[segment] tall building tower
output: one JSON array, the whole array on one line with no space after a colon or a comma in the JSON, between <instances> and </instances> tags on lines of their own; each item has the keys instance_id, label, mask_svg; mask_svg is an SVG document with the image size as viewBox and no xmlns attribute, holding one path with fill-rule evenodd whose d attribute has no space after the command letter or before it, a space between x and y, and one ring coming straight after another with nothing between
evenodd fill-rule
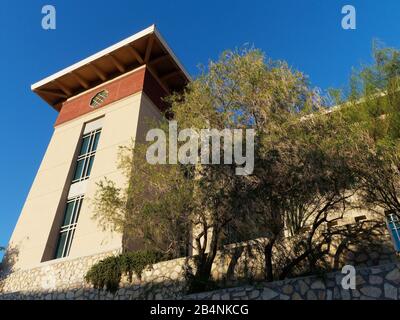
<instances>
[{"instance_id":1,"label":"tall building tower","mask_svg":"<svg viewBox=\"0 0 400 320\"><path fill-rule=\"evenodd\" d=\"M49 265L50 261L63 261L110 252L117 252L122 249L122 235L104 231L92 218L93 214L90 200L94 197L96 190L96 183L106 177L122 185L125 181L122 174L117 168L118 147L130 144L133 139L144 135L146 130L145 123L147 117L161 118L165 106L162 98L173 91L181 90L189 80L189 76L157 30L154 25L138 33L32 85L32 90L58 112L54 133L27 198L9 244L9 252L13 252L12 263L13 270L25 270Z\"/></svg>"}]
</instances>

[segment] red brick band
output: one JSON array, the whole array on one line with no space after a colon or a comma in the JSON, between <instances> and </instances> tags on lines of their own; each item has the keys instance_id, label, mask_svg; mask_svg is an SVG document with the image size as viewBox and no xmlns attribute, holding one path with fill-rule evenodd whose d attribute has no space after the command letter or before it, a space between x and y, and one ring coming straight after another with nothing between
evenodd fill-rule
<instances>
[{"instance_id":1,"label":"red brick band","mask_svg":"<svg viewBox=\"0 0 400 320\"><path fill-rule=\"evenodd\" d=\"M166 96L166 93L146 68L144 68L106 84L81 95L81 96L68 101L64 102L59 113L59 115L55 123L56 126L103 107L107 106L111 103L124 98L140 91L144 91L152 101L161 111L165 110L166 106L162 98ZM108 96L100 107L94 109L90 106L90 102L94 95L103 90L108 90Z\"/></svg>"}]
</instances>

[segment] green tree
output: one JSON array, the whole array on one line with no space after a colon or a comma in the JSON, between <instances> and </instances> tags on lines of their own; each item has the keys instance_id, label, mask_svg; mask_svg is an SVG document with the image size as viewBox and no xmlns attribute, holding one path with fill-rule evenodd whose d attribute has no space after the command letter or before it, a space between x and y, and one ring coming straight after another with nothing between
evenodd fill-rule
<instances>
[{"instance_id":1,"label":"green tree","mask_svg":"<svg viewBox=\"0 0 400 320\"><path fill-rule=\"evenodd\" d=\"M326 264L331 251L332 240L340 231L330 228L331 222L342 219L351 205L350 200L354 193L355 178L346 158L339 147L346 132L326 114L327 109L319 109L306 116L301 112L285 115L280 123L275 122L273 127L261 141L253 178L251 181L242 181L247 185L242 188L247 191L242 195L245 205L241 210L245 211L253 222L252 229L259 235L266 235L268 242L262 242L265 259L266 280L283 279L287 277L315 271L322 265Z\"/></svg>"},{"instance_id":2,"label":"green tree","mask_svg":"<svg viewBox=\"0 0 400 320\"><path fill-rule=\"evenodd\" d=\"M397 49L381 47L375 43L373 51L374 63L368 66L364 66L353 74L347 96L342 93L341 106L336 113L336 118L340 118L343 124L348 129L347 136L352 138L347 140L348 144L343 146L343 152L347 153L352 166L352 170L357 174L364 202L374 209L379 208L397 214L400 218L400 100L400 53Z\"/></svg>"},{"instance_id":3,"label":"green tree","mask_svg":"<svg viewBox=\"0 0 400 320\"><path fill-rule=\"evenodd\" d=\"M313 268L325 253L333 233L320 232L331 220L328 216L339 207L346 204L352 179L341 157L329 139L335 131L321 114L322 98L310 87L306 77L302 73L292 70L285 62L267 60L259 50L225 51L217 62L211 62L196 80L192 81L183 92L174 94L167 99L171 106L165 118L176 120L180 128L255 129L255 166L253 174L248 176L235 175L236 164L216 165L151 165L144 159L148 145L137 140L134 147L124 148L121 154L121 168L127 176L128 188L119 188L111 181L106 180L101 183L95 200L96 217L102 225L124 233L124 245L127 250L132 250L131 244L143 241L143 245L170 253L172 257L178 257L188 245L194 254L193 259L194 266L189 268L190 291L202 291L210 288L211 268L218 250L222 249L228 235L227 230L235 230L237 241L260 237L268 239L262 242L266 263L266 279L283 278L292 274L294 269L306 259ZM274 249L277 245L283 245L287 232L295 238L290 256L280 262L280 272L276 276L272 269ZM163 122L156 125L167 130L167 124ZM223 156L223 144L221 144L221 164ZM312 226L308 232L304 232L304 227ZM187 240L192 233L192 241Z\"/></svg>"},{"instance_id":4,"label":"green tree","mask_svg":"<svg viewBox=\"0 0 400 320\"><path fill-rule=\"evenodd\" d=\"M305 112L313 107L311 102L313 96L302 73L290 69L285 62L266 60L263 54L257 50L242 51L244 52L228 51L222 54L218 62L210 63L208 71L203 73L198 79L190 84L184 94L171 96L170 101L172 106L171 110L179 124L184 128L194 127L199 129L208 128L215 128L220 130L238 128L250 128L255 130L256 134L255 143L256 155L261 153L257 151L261 146L262 138L270 133L275 127L279 127L281 122L290 120L292 114ZM207 245L201 246L200 239L196 239L198 256L195 258L205 262L199 264L205 267L200 276L201 279L208 279L211 271L211 267L217 250L221 248L228 226L230 230L236 230L237 240L249 239L251 221L255 221L255 215L246 217L243 207L247 205L252 197L242 197L244 191L241 187L244 181L255 181L253 176L236 176L233 166L226 165L214 166L201 165L199 169L198 181L200 185L196 190L196 195L200 199L195 206L196 215L206 211L199 235L208 235L212 230L209 242L210 253L206 253Z\"/></svg>"}]
</instances>

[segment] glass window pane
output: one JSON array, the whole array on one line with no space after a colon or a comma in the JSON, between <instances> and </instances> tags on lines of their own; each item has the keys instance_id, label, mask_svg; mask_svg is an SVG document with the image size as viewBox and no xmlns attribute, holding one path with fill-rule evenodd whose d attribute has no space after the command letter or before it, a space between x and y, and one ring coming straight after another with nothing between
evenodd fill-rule
<instances>
[{"instance_id":1,"label":"glass window pane","mask_svg":"<svg viewBox=\"0 0 400 320\"><path fill-rule=\"evenodd\" d=\"M63 257L63 250L66 240L67 236L67 232L64 232L60 234L59 240L57 246L57 247L55 258L57 258L55 259Z\"/></svg>"},{"instance_id":2,"label":"glass window pane","mask_svg":"<svg viewBox=\"0 0 400 320\"><path fill-rule=\"evenodd\" d=\"M86 176L88 176L86 177L90 176L91 171L93 164L94 160L94 156L91 156L89 160L89 162Z\"/></svg>"},{"instance_id":3,"label":"glass window pane","mask_svg":"<svg viewBox=\"0 0 400 320\"><path fill-rule=\"evenodd\" d=\"M397 236L395 243L395 247L396 251L400 251L400 238L398 237Z\"/></svg>"},{"instance_id":4,"label":"glass window pane","mask_svg":"<svg viewBox=\"0 0 400 320\"><path fill-rule=\"evenodd\" d=\"M69 202L67 205L65 212L64 220L62 226L65 226L71 224L71 219L74 207L74 203L76 202Z\"/></svg>"},{"instance_id":5,"label":"glass window pane","mask_svg":"<svg viewBox=\"0 0 400 320\"><path fill-rule=\"evenodd\" d=\"M387 216L388 221L388 225L394 244L396 251L400 251L400 236L399 221L398 217L393 214L391 214Z\"/></svg>"},{"instance_id":6,"label":"glass window pane","mask_svg":"<svg viewBox=\"0 0 400 320\"><path fill-rule=\"evenodd\" d=\"M75 174L73 180L76 180L81 178L82 176L83 169L84 165L84 160L81 160L77 162L77 164Z\"/></svg>"},{"instance_id":7,"label":"glass window pane","mask_svg":"<svg viewBox=\"0 0 400 320\"><path fill-rule=\"evenodd\" d=\"M92 149L92 151L96 151L97 149L98 144L100 136L100 132L99 132L95 134L94 141Z\"/></svg>"},{"instance_id":8,"label":"glass window pane","mask_svg":"<svg viewBox=\"0 0 400 320\"><path fill-rule=\"evenodd\" d=\"M90 102L90 106L95 107L97 107L101 105L108 96L108 91L106 90L104 90L98 93L92 98Z\"/></svg>"},{"instance_id":9,"label":"glass window pane","mask_svg":"<svg viewBox=\"0 0 400 320\"><path fill-rule=\"evenodd\" d=\"M400 241L399 230L395 229L397 228L392 228L392 226L391 225L391 230L392 236L394 243L396 251L400 251Z\"/></svg>"},{"instance_id":10,"label":"glass window pane","mask_svg":"<svg viewBox=\"0 0 400 320\"><path fill-rule=\"evenodd\" d=\"M74 234L74 230L72 230L68 232L68 236L66 242L64 256L68 256L69 254L69 253L71 246Z\"/></svg>"},{"instance_id":11,"label":"glass window pane","mask_svg":"<svg viewBox=\"0 0 400 320\"><path fill-rule=\"evenodd\" d=\"M88 148L89 144L90 136L86 136L88 137L83 138L81 148L79 155L82 155L87 153L88 152Z\"/></svg>"},{"instance_id":12,"label":"glass window pane","mask_svg":"<svg viewBox=\"0 0 400 320\"><path fill-rule=\"evenodd\" d=\"M73 217L71 223L72 224L78 223L77 222L79 215L79 214L81 207L82 201L82 197L81 199L79 199L75 201L76 205L75 205Z\"/></svg>"}]
</instances>

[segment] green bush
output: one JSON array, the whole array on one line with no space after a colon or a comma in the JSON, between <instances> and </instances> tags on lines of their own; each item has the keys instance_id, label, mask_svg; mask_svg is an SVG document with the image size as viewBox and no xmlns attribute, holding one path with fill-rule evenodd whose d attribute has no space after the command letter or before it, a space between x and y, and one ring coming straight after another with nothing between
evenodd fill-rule
<instances>
[{"instance_id":1,"label":"green bush","mask_svg":"<svg viewBox=\"0 0 400 320\"><path fill-rule=\"evenodd\" d=\"M142 272L146 267L166 259L166 257L162 252L147 250L130 252L116 256L112 256L98 262L90 268L85 276L85 280L93 285L97 289L105 289L113 294L118 290L122 275L127 275L130 282L131 282L134 274L141 278Z\"/></svg>"}]
</instances>

